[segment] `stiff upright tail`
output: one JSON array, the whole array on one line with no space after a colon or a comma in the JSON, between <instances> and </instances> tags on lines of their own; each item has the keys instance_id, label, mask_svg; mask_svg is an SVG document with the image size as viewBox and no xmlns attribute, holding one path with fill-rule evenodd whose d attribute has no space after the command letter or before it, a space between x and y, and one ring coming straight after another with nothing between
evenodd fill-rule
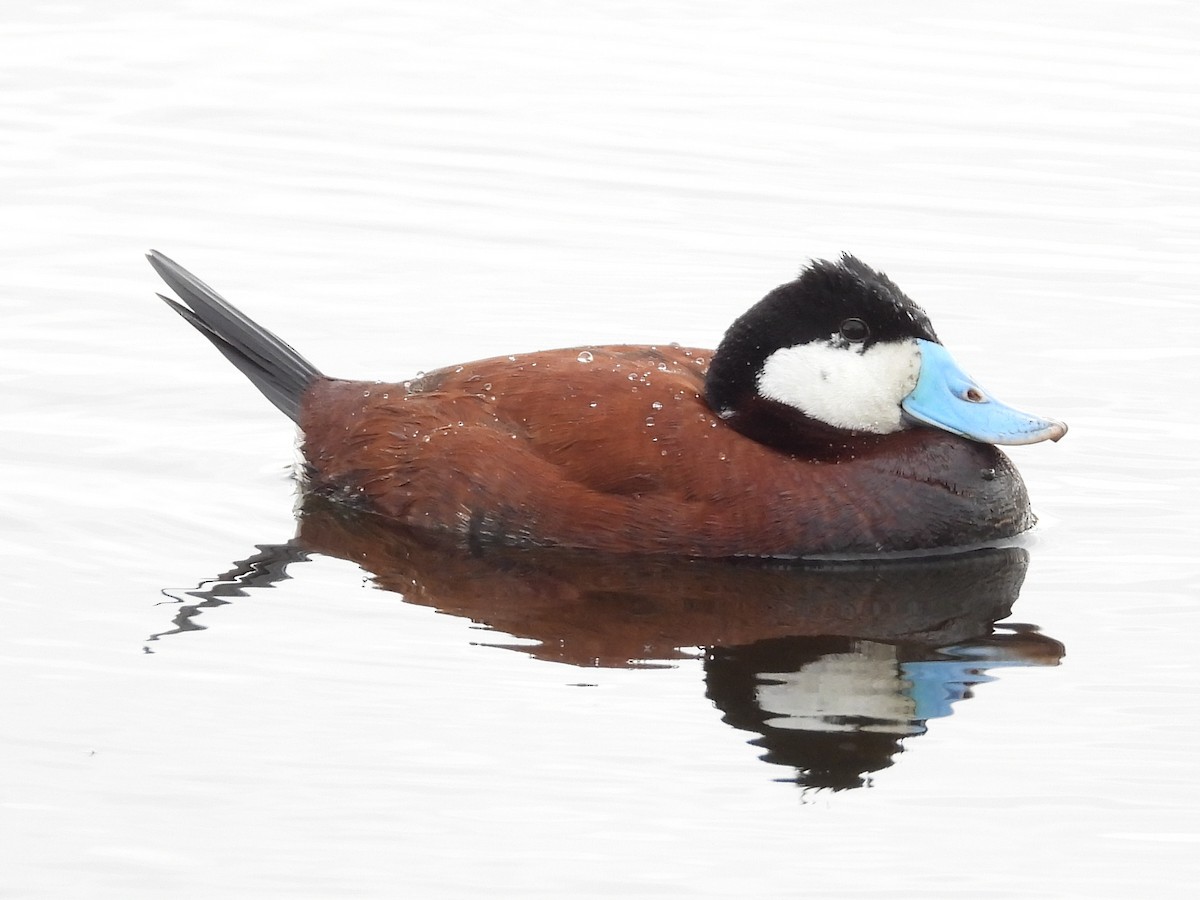
<instances>
[{"instance_id":1,"label":"stiff upright tail","mask_svg":"<svg viewBox=\"0 0 1200 900\"><path fill-rule=\"evenodd\" d=\"M172 260L156 251L151 251L147 257L152 266L183 302L182 304L161 294L157 295L198 330L229 360L282 412L299 425L301 397L313 381L323 377L321 372L277 336L248 318L207 285Z\"/></svg>"}]
</instances>

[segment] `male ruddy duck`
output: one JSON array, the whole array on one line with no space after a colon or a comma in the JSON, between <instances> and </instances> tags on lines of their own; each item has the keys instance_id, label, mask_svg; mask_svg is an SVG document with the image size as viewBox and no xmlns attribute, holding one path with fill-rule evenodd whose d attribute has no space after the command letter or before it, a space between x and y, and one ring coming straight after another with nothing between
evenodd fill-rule
<instances>
[{"instance_id":1,"label":"male ruddy duck","mask_svg":"<svg viewBox=\"0 0 1200 900\"><path fill-rule=\"evenodd\" d=\"M796 280L778 287L733 323L716 351L669 346L593 346L501 357L440 369L399 384L328 378L278 337L255 323L177 263L152 250L148 260L184 303L158 295L205 336L277 407L300 427L308 488L409 526L449 533L472 546L491 541L520 546L561 546L621 553L779 557L936 550L1007 538L1029 529L1035 521L1021 476L995 445L1061 439L1066 425L1018 412L994 400L958 368L939 342L925 313L890 280L853 257L814 262Z\"/></svg>"}]
</instances>

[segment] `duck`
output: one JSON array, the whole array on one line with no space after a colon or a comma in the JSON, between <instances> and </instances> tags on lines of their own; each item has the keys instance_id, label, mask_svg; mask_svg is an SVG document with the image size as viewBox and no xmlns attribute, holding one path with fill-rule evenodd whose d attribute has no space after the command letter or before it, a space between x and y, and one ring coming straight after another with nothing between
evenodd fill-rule
<instances>
[{"instance_id":1,"label":"duck","mask_svg":"<svg viewBox=\"0 0 1200 900\"><path fill-rule=\"evenodd\" d=\"M1008 540L1030 529L1036 521L1021 474L998 446L1060 440L1066 424L1020 411L995 399L960 368L938 339L927 314L889 278L848 253L835 260L814 260L793 280L775 288L734 321L714 350L676 345L602 345L514 354L434 369L399 383L332 378L169 257L151 250L147 260L179 299L157 295L217 348L299 431L303 490L385 519L399 528L435 532L475 551L493 545L707 558L755 557L785 559L928 554Z\"/></svg>"}]
</instances>

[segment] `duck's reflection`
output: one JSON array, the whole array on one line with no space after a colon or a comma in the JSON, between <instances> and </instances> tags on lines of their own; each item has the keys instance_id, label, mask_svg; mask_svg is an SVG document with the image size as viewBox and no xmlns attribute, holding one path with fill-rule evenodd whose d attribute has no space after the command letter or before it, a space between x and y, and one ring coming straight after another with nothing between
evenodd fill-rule
<instances>
[{"instance_id":1,"label":"duck's reflection","mask_svg":"<svg viewBox=\"0 0 1200 900\"><path fill-rule=\"evenodd\" d=\"M971 697L971 686L993 679L984 670L1002 666L1057 665L1063 654L1063 646L1026 625L1013 625L941 648L924 642L864 640L837 636L770 639L743 646L712 648L706 662L707 692L731 726L760 734L752 743L765 749L764 760L795 769L795 779L801 786L842 789L867 785L871 773L891 765L902 739L925 733L927 720L950 715L952 702Z\"/></svg>"},{"instance_id":2,"label":"duck's reflection","mask_svg":"<svg viewBox=\"0 0 1200 900\"><path fill-rule=\"evenodd\" d=\"M970 686L989 679L984 670L1006 665L1056 665L1064 647L1028 626L993 627L1009 614L1023 581L1029 556L1020 548L991 549L922 560L796 564L599 556L593 553L477 547L470 552L426 534L400 530L384 520L310 498L300 512L298 536L285 544L265 545L226 574L179 599L173 628L150 639L198 628L197 613L288 577L286 567L315 553L351 560L371 573L378 586L402 594L407 601L457 615L533 644L513 647L538 658L588 667L659 665L703 651L707 694L733 727L757 733L767 761L792 767L801 785L839 789L867 784L870 773L890 765L902 739L924 733L928 719L949 715L951 703L970 696ZM493 646L511 646L498 637Z\"/></svg>"}]
</instances>

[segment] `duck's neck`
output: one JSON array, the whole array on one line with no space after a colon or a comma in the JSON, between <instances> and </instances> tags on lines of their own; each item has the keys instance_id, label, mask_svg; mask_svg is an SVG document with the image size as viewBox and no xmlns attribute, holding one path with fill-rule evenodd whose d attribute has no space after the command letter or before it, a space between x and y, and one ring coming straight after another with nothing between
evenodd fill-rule
<instances>
[{"instance_id":1,"label":"duck's neck","mask_svg":"<svg viewBox=\"0 0 1200 900\"><path fill-rule=\"evenodd\" d=\"M817 460L843 459L868 451L878 445L885 436L866 432L851 431L835 427L808 416L791 406L754 395L741 401L735 410L717 410L723 421L735 430L757 442L794 456Z\"/></svg>"}]
</instances>

